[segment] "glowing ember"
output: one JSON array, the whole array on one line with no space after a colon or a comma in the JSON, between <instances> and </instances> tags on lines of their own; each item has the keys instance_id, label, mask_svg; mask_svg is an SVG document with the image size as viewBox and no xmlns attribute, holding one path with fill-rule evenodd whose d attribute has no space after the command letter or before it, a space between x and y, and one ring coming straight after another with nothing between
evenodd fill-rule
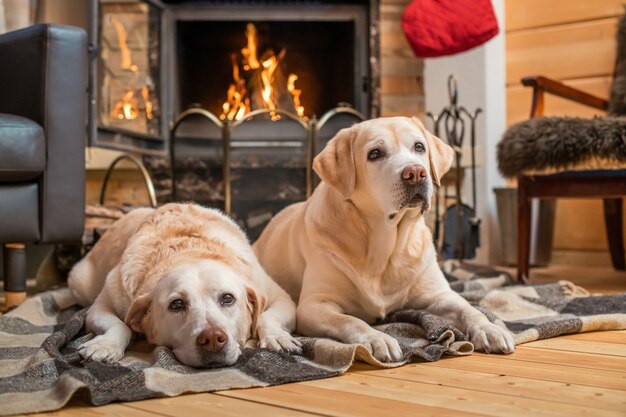
<instances>
[{"instance_id":1,"label":"glowing ember","mask_svg":"<svg viewBox=\"0 0 626 417\"><path fill-rule=\"evenodd\" d=\"M228 89L226 101L222 104L222 113L219 119L240 120L253 110L262 108L271 110L270 116L272 120L280 120L280 115L274 112L280 104L289 106L283 110L295 112L299 116L306 119L300 100L302 91L295 88L295 82L299 77L295 74L289 74L288 79L281 70L281 62L287 52L283 49L276 55L272 49L265 50L259 59L258 51L258 35L256 27L251 22L246 25L246 33L247 45L241 49L241 59L235 54L231 55L233 80ZM291 97L286 101L283 96Z\"/></svg>"}]
</instances>

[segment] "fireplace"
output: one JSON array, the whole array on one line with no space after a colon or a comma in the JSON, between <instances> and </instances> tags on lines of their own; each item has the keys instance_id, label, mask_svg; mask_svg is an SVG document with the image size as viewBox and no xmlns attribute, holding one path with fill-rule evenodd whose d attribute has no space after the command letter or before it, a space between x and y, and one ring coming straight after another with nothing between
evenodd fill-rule
<instances>
[{"instance_id":1,"label":"fireplace","mask_svg":"<svg viewBox=\"0 0 626 417\"><path fill-rule=\"evenodd\" d=\"M161 201L191 200L223 209L237 219L253 239L272 215L288 204L305 199L318 181L311 171L312 158L339 129L379 114L378 2L365 0L267 1L225 1L92 0L92 41L90 144L125 150L142 155L154 180Z\"/></svg>"},{"instance_id":2,"label":"fireplace","mask_svg":"<svg viewBox=\"0 0 626 417\"><path fill-rule=\"evenodd\" d=\"M177 0L91 0L90 131L90 144L152 155L163 155L167 152L171 127L178 115L190 108L203 108L220 117L233 80L233 58L238 61L240 77L245 78L241 50L248 46L248 27L252 24L257 34L257 60L263 60L271 53L279 57L274 77L283 79L286 86L292 73L296 77L291 90L298 90L304 119L321 118L323 114L336 107L350 106L368 118L379 115L379 50L378 1L358 0L221 1ZM283 100L277 107L297 114L298 109ZM250 111L256 109L253 102Z\"/></svg>"}]
</instances>

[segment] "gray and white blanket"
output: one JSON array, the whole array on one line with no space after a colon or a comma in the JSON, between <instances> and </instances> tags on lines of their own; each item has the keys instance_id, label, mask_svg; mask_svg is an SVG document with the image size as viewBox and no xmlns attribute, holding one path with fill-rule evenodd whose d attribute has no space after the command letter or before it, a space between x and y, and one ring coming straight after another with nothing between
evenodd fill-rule
<instances>
[{"instance_id":1,"label":"gray and white blanket","mask_svg":"<svg viewBox=\"0 0 626 417\"><path fill-rule=\"evenodd\" d=\"M436 361L444 355L470 355L474 349L463 334L437 317L422 311L407 310L392 314L376 327L398 339L405 355L402 362L382 365L362 346L345 344L323 338L301 338L304 354L290 356L252 347L246 348L235 366L212 369L194 369L179 363L168 348L152 346L143 340L133 340L120 364L83 363L76 348L94 335L84 333L83 327L86 310L76 306L68 290L61 289L39 294L0 318L0 415L39 412L59 409L75 396L94 405L101 405L116 401L130 401L188 393L274 385L292 382L332 377L346 371L356 359L383 367L399 366L409 361ZM443 267L452 287L485 313L493 321L502 322L514 333L517 344L578 332L626 329L626 293L611 295L592 295L567 281L543 285L515 285L508 274L489 269L448 263Z\"/></svg>"}]
</instances>

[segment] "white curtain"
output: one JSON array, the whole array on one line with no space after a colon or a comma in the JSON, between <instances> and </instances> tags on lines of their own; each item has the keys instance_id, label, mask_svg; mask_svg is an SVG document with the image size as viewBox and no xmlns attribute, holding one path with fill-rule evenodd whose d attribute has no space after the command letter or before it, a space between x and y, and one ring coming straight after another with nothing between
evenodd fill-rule
<instances>
[{"instance_id":1,"label":"white curtain","mask_svg":"<svg viewBox=\"0 0 626 417\"><path fill-rule=\"evenodd\" d=\"M0 34L19 29L32 25L34 22L35 13L37 4L37 0L0 0Z\"/></svg>"}]
</instances>

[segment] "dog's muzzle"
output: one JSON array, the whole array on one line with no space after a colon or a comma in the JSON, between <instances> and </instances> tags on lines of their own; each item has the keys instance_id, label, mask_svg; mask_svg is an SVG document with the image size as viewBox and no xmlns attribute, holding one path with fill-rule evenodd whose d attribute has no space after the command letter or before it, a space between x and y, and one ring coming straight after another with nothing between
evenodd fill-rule
<instances>
[{"instance_id":1,"label":"dog's muzzle","mask_svg":"<svg viewBox=\"0 0 626 417\"><path fill-rule=\"evenodd\" d=\"M405 199L401 204L401 208L416 208L421 206L423 213L429 208L430 201L429 203L430 182L428 178L428 173L425 167L416 164L405 167L401 176L405 189Z\"/></svg>"}]
</instances>

